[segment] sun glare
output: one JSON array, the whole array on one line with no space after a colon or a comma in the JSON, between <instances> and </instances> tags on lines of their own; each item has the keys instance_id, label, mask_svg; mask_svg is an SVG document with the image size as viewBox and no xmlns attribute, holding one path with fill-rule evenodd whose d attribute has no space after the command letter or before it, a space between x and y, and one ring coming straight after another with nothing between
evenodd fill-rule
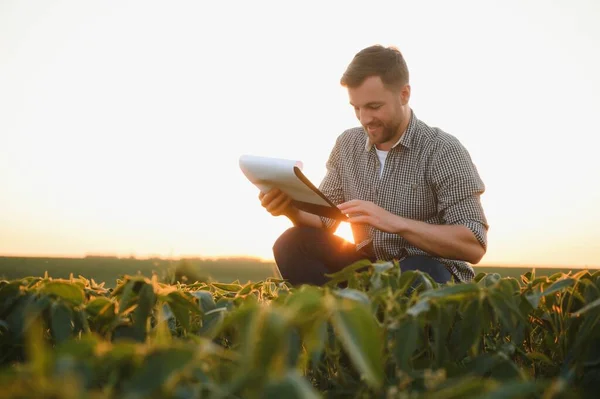
<instances>
[{"instance_id":1,"label":"sun glare","mask_svg":"<svg viewBox=\"0 0 600 399\"><path fill-rule=\"evenodd\" d=\"M600 55L595 49L600 39L597 2L504 2L482 8L473 0L460 11L448 2L437 1L436 14L419 2L394 3L383 17L382 23L338 37L350 22L365 20L365 9L345 6L343 19L335 2L319 2L318 21L312 8L304 5L293 12L266 19L252 1L243 12L230 13L228 2L188 2L175 8L158 2L82 2L62 0L32 8L27 2L0 2L0 255L84 256L88 253L140 257L198 257L255 256L271 261L274 241L293 224L285 217L272 218L260 205L257 188L245 178L239 167L239 156L251 154L303 161L303 172L317 187L327 173L326 163L338 136L358 123L339 80L355 52L374 43L399 46L408 61L412 88L410 104L418 118L457 137L470 153L486 187L482 200L490 228L484 264L600 266L600 192L597 148L592 146L600 100ZM561 88L561 113L547 117L556 102L550 82L558 76L569 76L569 84ZM334 234L354 243L350 223L341 223ZM400 26L395 22L400 11L412 15ZM302 21L315 20L308 33ZM470 12L488 10L474 20ZM519 87L518 97L510 90L505 87ZM497 116L510 103L510 111Z\"/></svg>"},{"instance_id":2,"label":"sun glare","mask_svg":"<svg viewBox=\"0 0 600 399\"><path fill-rule=\"evenodd\" d=\"M336 235L354 244L354 240L350 224L345 222L341 222L336 231L335 234Z\"/></svg>"}]
</instances>

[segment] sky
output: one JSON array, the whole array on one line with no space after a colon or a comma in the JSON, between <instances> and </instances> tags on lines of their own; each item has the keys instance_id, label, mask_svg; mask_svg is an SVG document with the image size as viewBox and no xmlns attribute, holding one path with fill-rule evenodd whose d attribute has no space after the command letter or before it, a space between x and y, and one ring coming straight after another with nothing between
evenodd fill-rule
<instances>
[{"instance_id":1,"label":"sky","mask_svg":"<svg viewBox=\"0 0 600 399\"><path fill-rule=\"evenodd\" d=\"M481 199L489 224L487 253L480 264L600 266L600 167L598 152L600 90L600 2L594 0L548 1L279 1L27 1L0 0L0 255L86 256L93 253L120 256L201 257L246 256L272 259L272 243L291 223L283 217L273 218L259 205L258 190L242 175L237 162L243 153L302 161L305 173L316 185L323 179L327 157L339 133L358 124L339 79L356 52L375 43L400 48L411 72L411 107L418 118L457 137L468 150L487 188ZM348 237L348 226L342 226L338 234Z\"/></svg>"}]
</instances>

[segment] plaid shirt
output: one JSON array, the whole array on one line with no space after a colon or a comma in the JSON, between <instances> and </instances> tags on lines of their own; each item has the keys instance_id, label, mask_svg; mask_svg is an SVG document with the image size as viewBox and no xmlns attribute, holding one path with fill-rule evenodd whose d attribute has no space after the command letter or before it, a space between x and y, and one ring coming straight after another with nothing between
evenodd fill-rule
<instances>
[{"instance_id":1,"label":"plaid shirt","mask_svg":"<svg viewBox=\"0 0 600 399\"><path fill-rule=\"evenodd\" d=\"M380 178L380 161L362 126L347 130L339 136L327 162L327 172L319 188L336 205L354 199L370 201L396 215L432 224L463 225L469 228L485 249L487 242L488 225L480 201L480 195L484 192L485 187L467 151L457 138L437 128L430 127L416 118L413 112L407 129L399 141L389 152L385 161L383 174ZM412 245L400 235L384 232L365 224L353 224L352 229L357 251L370 243L376 257L381 260L402 259L414 255L431 255ZM470 281L474 276L473 268L464 261L435 258L446 266L459 281ZM338 224L335 220L322 217L324 227L334 230Z\"/></svg>"}]
</instances>

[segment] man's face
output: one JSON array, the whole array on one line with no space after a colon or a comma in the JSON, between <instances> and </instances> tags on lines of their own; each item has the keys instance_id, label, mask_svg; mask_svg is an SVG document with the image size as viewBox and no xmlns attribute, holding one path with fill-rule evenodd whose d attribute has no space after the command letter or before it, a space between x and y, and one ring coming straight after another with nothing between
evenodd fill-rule
<instances>
[{"instance_id":1,"label":"man's face","mask_svg":"<svg viewBox=\"0 0 600 399\"><path fill-rule=\"evenodd\" d=\"M409 98L404 98L407 94L404 89L397 91L392 91L386 88L379 76L367 77L359 87L353 88L348 88L350 103L354 108L357 117L367 133L371 142L376 145L378 149L388 150L399 138L403 132L398 131L404 120L403 107L407 102Z\"/></svg>"}]
</instances>

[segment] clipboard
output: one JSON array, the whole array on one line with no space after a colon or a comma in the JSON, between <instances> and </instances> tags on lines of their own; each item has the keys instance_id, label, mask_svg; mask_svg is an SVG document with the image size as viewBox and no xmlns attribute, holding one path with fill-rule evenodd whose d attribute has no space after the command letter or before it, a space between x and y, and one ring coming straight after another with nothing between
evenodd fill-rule
<instances>
[{"instance_id":1,"label":"clipboard","mask_svg":"<svg viewBox=\"0 0 600 399\"><path fill-rule=\"evenodd\" d=\"M348 217L312 183L302 172L302 161L251 155L246 154L239 157L239 166L246 178L264 193L268 192L273 188L277 188L291 197L293 205L299 209L309 213L343 221Z\"/></svg>"}]
</instances>

